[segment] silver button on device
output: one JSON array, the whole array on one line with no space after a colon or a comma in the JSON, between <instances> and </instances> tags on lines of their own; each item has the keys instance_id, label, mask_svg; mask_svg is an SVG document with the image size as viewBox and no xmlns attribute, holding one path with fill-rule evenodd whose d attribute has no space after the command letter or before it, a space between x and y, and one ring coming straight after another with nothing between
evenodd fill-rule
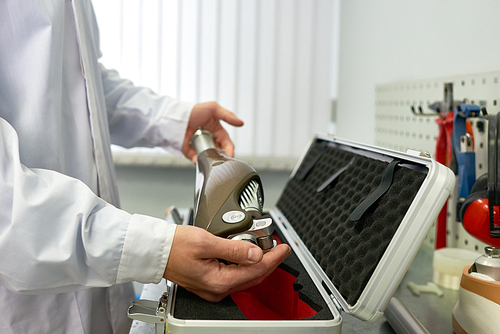
<instances>
[{"instance_id":1,"label":"silver button on device","mask_svg":"<svg viewBox=\"0 0 500 334\"><path fill-rule=\"evenodd\" d=\"M256 227L261 227L266 226L267 222L268 221L262 220L261 221L257 221L255 224Z\"/></svg>"},{"instance_id":2,"label":"silver button on device","mask_svg":"<svg viewBox=\"0 0 500 334\"><path fill-rule=\"evenodd\" d=\"M245 217L245 213L238 211L228 211L222 216L222 220L227 223L237 223L243 221Z\"/></svg>"}]
</instances>

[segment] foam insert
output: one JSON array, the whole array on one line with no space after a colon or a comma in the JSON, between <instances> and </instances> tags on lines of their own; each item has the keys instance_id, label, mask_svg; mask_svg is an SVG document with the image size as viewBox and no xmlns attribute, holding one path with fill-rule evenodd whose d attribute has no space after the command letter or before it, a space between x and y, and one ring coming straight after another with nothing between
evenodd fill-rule
<instances>
[{"instance_id":1,"label":"foam insert","mask_svg":"<svg viewBox=\"0 0 500 334\"><path fill-rule=\"evenodd\" d=\"M174 313L174 318L189 320L248 320L230 296L217 303L208 302L179 286L177 288ZM313 282L307 273L294 252L293 251L281 265L279 268L297 277L294 282L294 287L299 293L298 297L317 313L311 317L297 320L329 320L334 318ZM277 230L277 238L284 243L282 234ZM273 299L277 296L267 295L266 298ZM268 288L262 290L268 292ZM283 305L284 308L289 305ZM279 320L279 318L275 318L274 320ZM258 289L258 286L253 289Z\"/></svg>"},{"instance_id":2,"label":"foam insert","mask_svg":"<svg viewBox=\"0 0 500 334\"><path fill-rule=\"evenodd\" d=\"M294 177L290 179L277 204L277 208L284 214L313 256L349 305L354 305L361 294L426 177L427 170L421 166L408 161L398 164L394 173L393 182L386 193L372 206L368 209L358 222L350 221L349 216L364 199L378 187L391 158L370 154L335 143L327 143L318 138L310 148ZM348 165L354 157L352 164L329 186L319 193L317 191L322 184L342 168Z\"/></svg>"}]
</instances>

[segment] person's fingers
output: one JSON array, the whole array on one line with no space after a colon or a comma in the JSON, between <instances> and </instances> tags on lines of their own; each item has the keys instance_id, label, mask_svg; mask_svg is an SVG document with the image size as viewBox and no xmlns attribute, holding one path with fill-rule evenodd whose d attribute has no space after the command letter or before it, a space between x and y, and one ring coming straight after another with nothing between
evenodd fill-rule
<instances>
[{"instance_id":1,"label":"person's fingers","mask_svg":"<svg viewBox=\"0 0 500 334\"><path fill-rule=\"evenodd\" d=\"M205 258L216 258L226 260L231 263L246 264L254 264L260 262L263 256L263 252L261 248L247 241L233 240L213 236L207 240L208 244L206 249Z\"/></svg>"},{"instance_id":2,"label":"person's fingers","mask_svg":"<svg viewBox=\"0 0 500 334\"><path fill-rule=\"evenodd\" d=\"M185 151L183 148L183 153L185 157L189 160L190 160L195 164L197 160L197 155L195 150L189 147L186 147Z\"/></svg>"},{"instance_id":3,"label":"person's fingers","mask_svg":"<svg viewBox=\"0 0 500 334\"><path fill-rule=\"evenodd\" d=\"M215 114L216 118L222 120L231 125L239 127L243 125L245 123L232 112L228 110L217 104L216 103Z\"/></svg>"},{"instance_id":4,"label":"person's fingers","mask_svg":"<svg viewBox=\"0 0 500 334\"><path fill-rule=\"evenodd\" d=\"M234 280L235 285L228 291L229 294L238 291L254 286L261 283L265 278L273 272L280 263L290 254L291 250L288 245L283 244L278 247L278 246L268 253L266 253L265 258L258 265L262 268L258 268L262 270L259 274L252 273L253 266L238 266L244 270L248 270L248 273L243 273L241 283L237 284L237 280ZM249 279L247 278L252 277Z\"/></svg>"},{"instance_id":5,"label":"person's fingers","mask_svg":"<svg viewBox=\"0 0 500 334\"><path fill-rule=\"evenodd\" d=\"M216 136L215 140L219 147L223 149L228 156L233 157L234 155L234 144L230 138L229 135L222 125L217 121L217 122L213 131ZM240 119L233 113L217 104L216 105L215 111L214 115L216 120L222 120L231 125L239 127L243 125L243 121Z\"/></svg>"},{"instance_id":6,"label":"person's fingers","mask_svg":"<svg viewBox=\"0 0 500 334\"><path fill-rule=\"evenodd\" d=\"M230 157L234 157L234 144L229 137L230 136L226 136L225 138L216 139L220 147L225 153L226 155Z\"/></svg>"},{"instance_id":7,"label":"person's fingers","mask_svg":"<svg viewBox=\"0 0 500 334\"><path fill-rule=\"evenodd\" d=\"M221 265L217 278L218 282L219 282L227 287L226 291L234 291L235 288L243 286L247 286L249 282L255 281L257 279L263 279L275 269L290 253L290 246L283 244L277 246L263 256L262 260L258 264L248 265L229 266Z\"/></svg>"},{"instance_id":8,"label":"person's fingers","mask_svg":"<svg viewBox=\"0 0 500 334\"><path fill-rule=\"evenodd\" d=\"M182 149L182 152L186 158L193 161L193 156L196 155L196 151L194 150L190 144L192 133L190 133L189 128L186 132L182 146L181 151Z\"/></svg>"},{"instance_id":9,"label":"person's fingers","mask_svg":"<svg viewBox=\"0 0 500 334\"><path fill-rule=\"evenodd\" d=\"M277 247L270 252L266 254L262 262L257 265L252 265L248 266L242 265L233 265L227 266L220 264L220 269L216 284L209 287L207 284L206 289L193 288L188 290L209 301L216 302L235 292L243 290L259 284L276 269L276 268L291 252L290 248L286 245L282 244Z\"/></svg>"},{"instance_id":10,"label":"person's fingers","mask_svg":"<svg viewBox=\"0 0 500 334\"><path fill-rule=\"evenodd\" d=\"M197 227L189 226L177 226L168 262L164 274L165 278L184 287L205 299L213 301L219 300L231 293L258 284L274 270L290 253L290 247L284 244L278 245L263 256L260 248L246 241L240 241L230 240L214 236L205 230ZM221 263L216 259L226 259L230 264Z\"/></svg>"},{"instance_id":11,"label":"person's fingers","mask_svg":"<svg viewBox=\"0 0 500 334\"><path fill-rule=\"evenodd\" d=\"M198 127L201 127L212 132L216 137L215 141L217 146L225 151L228 156L233 157L234 155L234 145L225 129L221 124L221 120L231 125L239 127L243 125L243 121L237 117L234 113L222 107L216 102L208 102L198 104L193 107L182 147L183 154L189 159L195 163L197 159L196 151L189 145L192 136Z\"/></svg>"}]
</instances>

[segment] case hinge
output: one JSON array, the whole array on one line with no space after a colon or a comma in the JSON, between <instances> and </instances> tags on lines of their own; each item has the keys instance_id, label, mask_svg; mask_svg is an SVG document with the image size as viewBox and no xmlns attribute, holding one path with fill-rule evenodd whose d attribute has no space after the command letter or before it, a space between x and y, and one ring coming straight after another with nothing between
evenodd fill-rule
<instances>
[{"instance_id":1,"label":"case hinge","mask_svg":"<svg viewBox=\"0 0 500 334\"><path fill-rule=\"evenodd\" d=\"M165 291L158 302L154 301L141 299L141 300L134 300L128 310L127 315L130 319L141 321L148 323L155 324L155 334L165 334L167 321L166 320L166 310L168 299L168 293Z\"/></svg>"},{"instance_id":2,"label":"case hinge","mask_svg":"<svg viewBox=\"0 0 500 334\"><path fill-rule=\"evenodd\" d=\"M338 309L339 313L341 313L343 309L340 304L336 298L333 294L330 294L330 298L334 304L337 309Z\"/></svg>"}]
</instances>

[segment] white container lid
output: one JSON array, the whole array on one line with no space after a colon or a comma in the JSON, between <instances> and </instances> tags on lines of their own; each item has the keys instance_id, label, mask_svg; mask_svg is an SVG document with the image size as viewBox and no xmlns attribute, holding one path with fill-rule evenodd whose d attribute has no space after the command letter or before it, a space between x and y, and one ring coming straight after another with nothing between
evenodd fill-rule
<instances>
[{"instance_id":1,"label":"white container lid","mask_svg":"<svg viewBox=\"0 0 500 334\"><path fill-rule=\"evenodd\" d=\"M474 262L481 254L470 250L457 248L442 248L434 251L433 262L433 281L437 284L445 288L453 290L457 290L459 289L462 272L464 267L467 266L472 265Z\"/></svg>"}]
</instances>

